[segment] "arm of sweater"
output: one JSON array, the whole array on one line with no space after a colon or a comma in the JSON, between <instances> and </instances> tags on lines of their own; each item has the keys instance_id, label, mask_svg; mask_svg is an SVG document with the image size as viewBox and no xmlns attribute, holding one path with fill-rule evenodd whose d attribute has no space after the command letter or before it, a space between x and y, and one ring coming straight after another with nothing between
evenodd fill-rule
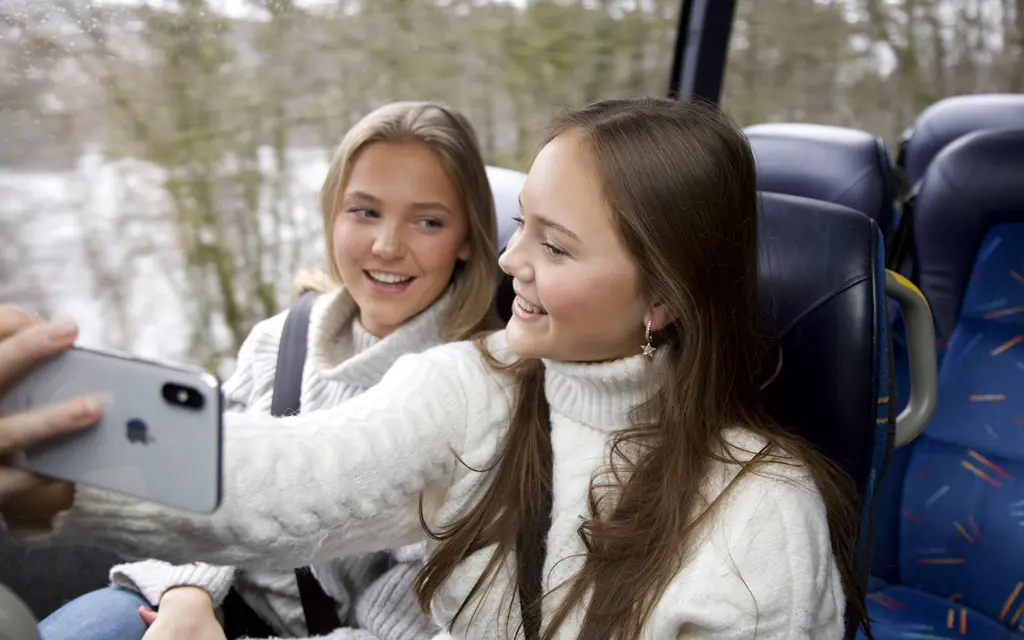
<instances>
[{"instance_id":1,"label":"arm of sweater","mask_svg":"<svg viewBox=\"0 0 1024 640\"><path fill-rule=\"evenodd\" d=\"M675 637L699 640L746 640L755 636L762 640L838 640L843 637L845 601L839 571L832 552L825 504L809 478L753 475L742 479L723 503L708 544L717 548L711 553L698 553L696 573L687 569L673 581L657 608L665 625L657 624L652 637ZM793 471L782 471L779 476L793 476ZM697 578L698 588L693 588L692 579Z\"/></svg>"},{"instance_id":2,"label":"arm of sweater","mask_svg":"<svg viewBox=\"0 0 1024 640\"><path fill-rule=\"evenodd\" d=\"M193 586L201 588L210 595L215 606L219 606L234 583L235 568L197 563L177 565L153 559L121 564L111 567L109 578L112 585L134 591L141 595L153 606L158 606L164 593L173 588L183 586ZM268 361L271 367L276 363L276 347L279 343L282 317L258 323L246 338L238 353L235 371L222 385L226 405L230 411L243 411L252 404L254 398L266 393L273 380L273 375L258 374L257 369L265 369Z\"/></svg>"},{"instance_id":3,"label":"arm of sweater","mask_svg":"<svg viewBox=\"0 0 1024 640\"><path fill-rule=\"evenodd\" d=\"M152 606L159 606L161 599L166 592L176 587L191 586L201 588L209 594L215 607L220 605L234 583L235 567L210 565L203 563L176 565L158 560L150 559L142 561L117 565L111 568L109 576L112 585L139 593Z\"/></svg>"},{"instance_id":4,"label":"arm of sweater","mask_svg":"<svg viewBox=\"0 0 1024 640\"><path fill-rule=\"evenodd\" d=\"M348 628L340 628L326 635L312 636L308 636L302 640L380 640L377 636L365 630ZM258 639L249 637L243 637L238 640L287 640L284 638L279 637L269 638L262 638Z\"/></svg>"},{"instance_id":5,"label":"arm of sweater","mask_svg":"<svg viewBox=\"0 0 1024 640\"><path fill-rule=\"evenodd\" d=\"M73 507L53 520L57 534L106 547L125 554L248 566L290 568L378 549L401 546L423 538L418 509L421 493L428 522L433 520L463 444L467 419L466 395L459 381L471 379L455 370L465 365L457 351L440 349L399 359L378 385L361 395L332 409L279 420L252 412L225 415L224 501L213 516L191 514L80 486Z\"/></svg>"}]
</instances>

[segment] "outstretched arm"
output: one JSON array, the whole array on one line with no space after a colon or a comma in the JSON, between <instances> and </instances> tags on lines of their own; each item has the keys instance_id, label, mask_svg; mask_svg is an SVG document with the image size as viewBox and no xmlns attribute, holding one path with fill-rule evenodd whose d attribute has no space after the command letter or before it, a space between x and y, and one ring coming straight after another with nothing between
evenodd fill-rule
<instances>
[{"instance_id":1,"label":"outstretched arm","mask_svg":"<svg viewBox=\"0 0 1024 640\"><path fill-rule=\"evenodd\" d=\"M224 502L213 516L199 516L86 487L79 487L72 508L54 520L56 534L107 547L128 556L153 556L172 561L201 561L215 564L291 568L373 550L401 546L423 538L418 509L421 494L425 492L424 507L429 522L438 494L443 494L462 445L467 422L465 397L453 351L409 355L399 359L379 384L362 395L335 408L277 420L257 413L234 413L225 416Z\"/></svg>"},{"instance_id":2,"label":"outstretched arm","mask_svg":"<svg viewBox=\"0 0 1024 640\"><path fill-rule=\"evenodd\" d=\"M177 565L158 560L150 559L143 561L119 564L110 569L111 584L140 593L153 606L160 606L165 593L183 587L198 587L208 594L214 607L219 606L233 585L236 572L234 567L194 563ZM235 372L221 385L227 411L244 411L252 407L256 399L270 394L273 384L273 376L257 375L258 363L266 368L262 360L269 360L268 354L275 355L279 344L285 313L256 325L244 341L238 353ZM276 358L269 361L276 364Z\"/></svg>"}]
</instances>

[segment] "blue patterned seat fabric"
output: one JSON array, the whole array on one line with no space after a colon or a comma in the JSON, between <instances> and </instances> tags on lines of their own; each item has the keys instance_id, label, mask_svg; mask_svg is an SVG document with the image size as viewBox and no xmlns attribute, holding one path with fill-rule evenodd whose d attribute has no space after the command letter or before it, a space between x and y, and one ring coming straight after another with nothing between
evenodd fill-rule
<instances>
[{"instance_id":1,"label":"blue patterned seat fabric","mask_svg":"<svg viewBox=\"0 0 1024 640\"><path fill-rule=\"evenodd\" d=\"M880 640L920 638L1024 639L1024 177L1024 129L973 133L948 146L935 160L925 176L918 200L915 236L922 289L932 305L939 333L949 339L940 369L938 410L925 432L908 448L898 516L898 572L901 585L884 586L869 597L874 636Z\"/></svg>"}]
</instances>

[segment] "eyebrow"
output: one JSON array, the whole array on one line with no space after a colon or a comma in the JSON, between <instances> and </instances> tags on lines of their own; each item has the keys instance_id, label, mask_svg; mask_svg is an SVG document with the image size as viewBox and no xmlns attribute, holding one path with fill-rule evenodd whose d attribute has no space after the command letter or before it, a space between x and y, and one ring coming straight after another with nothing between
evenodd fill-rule
<instances>
[{"instance_id":1,"label":"eyebrow","mask_svg":"<svg viewBox=\"0 0 1024 640\"><path fill-rule=\"evenodd\" d=\"M578 242L581 242L579 236L566 227L538 214L534 214L534 218L542 225L559 231L569 236ZM520 195L519 200L520 210L522 211L523 207L521 197Z\"/></svg>"},{"instance_id":2,"label":"eyebrow","mask_svg":"<svg viewBox=\"0 0 1024 640\"><path fill-rule=\"evenodd\" d=\"M427 201L425 202L418 202L412 203L411 207L415 210L439 210L448 214L452 213L449 207L443 203L438 201ZM343 201L351 198L364 200L373 204L378 205L382 204L382 200L364 191L355 190L344 193Z\"/></svg>"}]
</instances>

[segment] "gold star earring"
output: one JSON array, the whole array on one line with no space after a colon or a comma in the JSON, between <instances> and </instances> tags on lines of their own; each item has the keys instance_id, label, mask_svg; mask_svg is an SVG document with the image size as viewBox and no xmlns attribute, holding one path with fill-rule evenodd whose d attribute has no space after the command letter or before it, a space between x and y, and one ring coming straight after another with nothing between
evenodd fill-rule
<instances>
[{"instance_id":1,"label":"gold star earring","mask_svg":"<svg viewBox=\"0 0 1024 640\"><path fill-rule=\"evenodd\" d=\"M643 355L652 358L656 348L652 344L651 327L653 323L649 320L646 324L645 335L646 344L642 346Z\"/></svg>"}]
</instances>

